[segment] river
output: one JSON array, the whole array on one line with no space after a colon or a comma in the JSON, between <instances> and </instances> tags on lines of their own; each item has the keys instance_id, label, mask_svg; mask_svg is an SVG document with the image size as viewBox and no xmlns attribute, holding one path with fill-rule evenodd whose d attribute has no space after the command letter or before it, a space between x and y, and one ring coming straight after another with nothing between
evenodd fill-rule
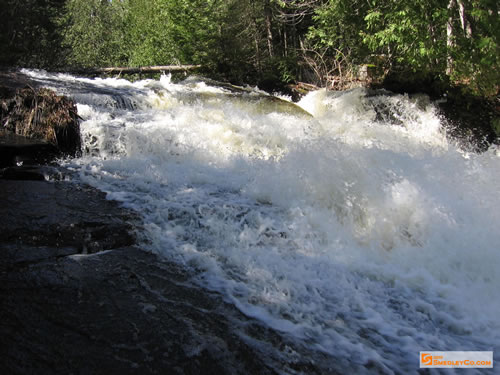
<instances>
[{"instance_id":1,"label":"river","mask_svg":"<svg viewBox=\"0 0 500 375\"><path fill-rule=\"evenodd\" d=\"M80 180L107 192L108 196L139 212L144 222L139 234L143 248L177 263L189 270L199 287L219 293L248 317L281 336L281 343L266 342L259 334L242 333L245 322L235 321L235 332L248 335L246 340L284 363L284 373L294 373L293 363L305 359L325 373L417 373L420 350L500 351L500 149L493 147L481 154L473 153L447 135L447 129L436 108L426 96L407 96L358 89L342 92L315 91L294 105L285 98L276 98L252 88L240 89L192 77L174 83L169 76L132 83L119 78L89 79L35 71L23 71L42 84L74 98L78 104L84 147L83 157L62 162L78 173Z\"/></svg>"}]
</instances>

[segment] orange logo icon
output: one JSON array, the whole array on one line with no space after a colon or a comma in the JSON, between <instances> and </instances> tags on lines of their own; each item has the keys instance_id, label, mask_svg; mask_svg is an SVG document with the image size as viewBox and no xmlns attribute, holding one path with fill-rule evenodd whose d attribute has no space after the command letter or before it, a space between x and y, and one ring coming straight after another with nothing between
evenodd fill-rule
<instances>
[{"instance_id":1,"label":"orange logo icon","mask_svg":"<svg viewBox=\"0 0 500 375\"><path fill-rule=\"evenodd\" d=\"M432 365L432 355L428 353L421 353L421 366L428 366Z\"/></svg>"}]
</instances>

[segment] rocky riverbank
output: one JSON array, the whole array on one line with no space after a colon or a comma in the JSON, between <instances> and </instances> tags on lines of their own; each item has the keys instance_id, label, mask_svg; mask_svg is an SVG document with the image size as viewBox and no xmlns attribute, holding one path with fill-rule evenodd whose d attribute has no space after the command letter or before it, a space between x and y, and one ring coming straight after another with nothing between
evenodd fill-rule
<instances>
[{"instance_id":1,"label":"rocky riverbank","mask_svg":"<svg viewBox=\"0 0 500 375\"><path fill-rule=\"evenodd\" d=\"M222 301L220 296L209 293L190 283L189 275L177 266L139 248L136 243L135 231L142 226L136 214L107 199L105 194L81 183L71 172L51 163L52 158L58 154L57 146L44 140L22 137L11 132L1 132L0 139L2 162L0 173L0 324L1 343L0 366L3 374L205 374L275 373L270 364L234 330L230 323L231 318L245 319L236 309ZM22 76L11 76L3 91L14 90L28 83Z\"/></svg>"},{"instance_id":2,"label":"rocky riverbank","mask_svg":"<svg viewBox=\"0 0 500 375\"><path fill-rule=\"evenodd\" d=\"M140 225L135 215L107 199L103 193L84 185L69 181L65 171L57 168L32 168L32 175L52 177L57 180L0 179L0 258L0 332L3 344L0 350L0 362L3 374L149 374L172 373L186 374L207 373L273 373L261 361L258 355L231 330L228 324L228 311L237 314L217 296L207 294L189 283L184 271L136 247L133 230Z\"/></svg>"}]
</instances>

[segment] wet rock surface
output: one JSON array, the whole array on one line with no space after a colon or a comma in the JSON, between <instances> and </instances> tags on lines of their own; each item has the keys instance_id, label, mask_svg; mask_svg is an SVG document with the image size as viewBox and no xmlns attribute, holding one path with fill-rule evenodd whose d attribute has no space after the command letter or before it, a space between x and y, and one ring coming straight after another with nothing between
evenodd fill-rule
<instances>
[{"instance_id":1,"label":"wet rock surface","mask_svg":"<svg viewBox=\"0 0 500 375\"><path fill-rule=\"evenodd\" d=\"M18 166L24 164L39 164L48 163L59 155L58 151L55 146L47 142L40 140L34 140L6 131L0 129L0 168L12 166Z\"/></svg>"},{"instance_id":2,"label":"wet rock surface","mask_svg":"<svg viewBox=\"0 0 500 375\"><path fill-rule=\"evenodd\" d=\"M248 345L228 322L239 313L217 296L206 292L190 283L188 274L180 268L136 247L133 230L141 226L135 214L122 208L95 189L69 181L42 181L30 179L0 179L0 334L2 338L0 365L3 374L195 374L275 373L263 361L258 353ZM47 177L47 168L27 167L34 173Z\"/></svg>"}]
</instances>

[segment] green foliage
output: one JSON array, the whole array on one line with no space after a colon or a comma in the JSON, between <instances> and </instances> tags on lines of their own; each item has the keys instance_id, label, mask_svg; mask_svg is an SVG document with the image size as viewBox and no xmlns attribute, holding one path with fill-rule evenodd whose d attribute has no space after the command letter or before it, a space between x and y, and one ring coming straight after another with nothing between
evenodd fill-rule
<instances>
[{"instance_id":1,"label":"green foliage","mask_svg":"<svg viewBox=\"0 0 500 375\"><path fill-rule=\"evenodd\" d=\"M68 64L87 67L119 65L125 61L124 38L126 3L121 1L95 0L67 0L64 15L60 20L60 25L64 28L63 37L63 44L69 51L67 58Z\"/></svg>"},{"instance_id":2,"label":"green foliage","mask_svg":"<svg viewBox=\"0 0 500 375\"><path fill-rule=\"evenodd\" d=\"M217 70L224 74L231 75L233 80L241 82L251 81L251 77L263 72L263 58L266 48L264 42L264 37L263 10L261 1L242 0L240 1L228 1L220 22L218 41L218 47L220 54L218 57L218 61L214 61Z\"/></svg>"},{"instance_id":3,"label":"green foliage","mask_svg":"<svg viewBox=\"0 0 500 375\"><path fill-rule=\"evenodd\" d=\"M152 65L176 63L202 63L210 56L214 47L217 32L218 6L218 1L186 0L129 0L129 10L127 18L128 34L129 64L133 66L144 65Z\"/></svg>"},{"instance_id":4,"label":"green foliage","mask_svg":"<svg viewBox=\"0 0 500 375\"><path fill-rule=\"evenodd\" d=\"M202 64L215 74L236 82L282 84L303 80L324 85L357 79L356 72L360 65L374 64L384 72L410 78L458 82L481 94L495 94L499 85L499 41L500 29L498 1L492 0L189 0L28 0L24 1L4 0L7 6L1 7L0 44L5 53L0 56L0 64L23 64L33 66L55 66L59 64L88 67L118 65L138 66L173 64Z\"/></svg>"},{"instance_id":5,"label":"green foliage","mask_svg":"<svg viewBox=\"0 0 500 375\"><path fill-rule=\"evenodd\" d=\"M171 42L171 37L168 32L168 26L169 22L168 15L161 7L161 2L157 0L129 0L129 7L126 19L127 28L126 34L128 57L128 65L133 66L155 65L170 62L175 56L175 49Z\"/></svg>"},{"instance_id":6,"label":"green foliage","mask_svg":"<svg viewBox=\"0 0 500 375\"><path fill-rule=\"evenodd\" d=\"M418 0L409 2L405 0L375 0L363 1L331 0L316 9L315 24L309 29L308 37L316 50L330 48L330 55L337 63L340 50L343 56L349 56L343 63L352 65L370 61L371 56L384 56L386 71L421 77L434 77L446 82L449 78L454 82L467 84L470 89L485 95L496 94L500 83L499 72L500 52L499 47L500 29L498 1L490 0Z\"/></svg>"},{"instance_id":7,"label":"green foliage","mask_svg":"<svg viewBox=\"0 0 500 375\"><path fill-rule=\"evenodd\" d=\"M279 73L279 78L281 82L288 83L296 81L297 73L297 67L296 62L298 56L292 55L283 58L279 58L276 62L276 68Z\"/></svg>"},{"instance_id":8,"label":"green foliage","mask_svg":"<svg viewBox=\"0 0 500 375\"><path fill-rule=\"evenodd\" d=\"M498 2L489 0L472 0L465 4L466 15L469 26L469 32L460 29L461 25L458 19L457 9L453 9L450 15L454 27L457 31L453 34L452 45L449 50L450 59L452 63L450 71L451 78L455 81L466 85L471 91L485 95L494 95L498 93L500 82L500 21L498 16L500 9Z\"/></svg>"},{"instance_id":9,"label":"green foliage","mask_svg":"<svg viewBox=\"0 0 500 375\"><path fill-rule=\"evenodd\" d=\"M355 60L351 63L358 63L362 61L369 51L363 43L361 34L365 28L363 19L367 11L368 6L366 1L358 0L351 1L347 0L330 0L316 9L314 20L314 24L309 30L307 35L315 49L327 48L331 48L335 51L342 51L342 54L351 56Z\"/></svg>"},{"instance_id":10,"label":"green foliage","mask_svg":"<svg viewBox=\"0 0 500 375\"><path fill-rule=\"evenodd\" d=\"M398 68L404 67L414 72L426 72L436 75L444 74L446 67L446 52L447 48L446 29L447 16L446 11L446 3L441 0L424 0L409 2L401 0L393 2L379 1L369 10L364 18L366 25L366 31L362 33L364 42L372 52L388 55L388 63L397 64Z\"/></svg>"}]
</instances>

